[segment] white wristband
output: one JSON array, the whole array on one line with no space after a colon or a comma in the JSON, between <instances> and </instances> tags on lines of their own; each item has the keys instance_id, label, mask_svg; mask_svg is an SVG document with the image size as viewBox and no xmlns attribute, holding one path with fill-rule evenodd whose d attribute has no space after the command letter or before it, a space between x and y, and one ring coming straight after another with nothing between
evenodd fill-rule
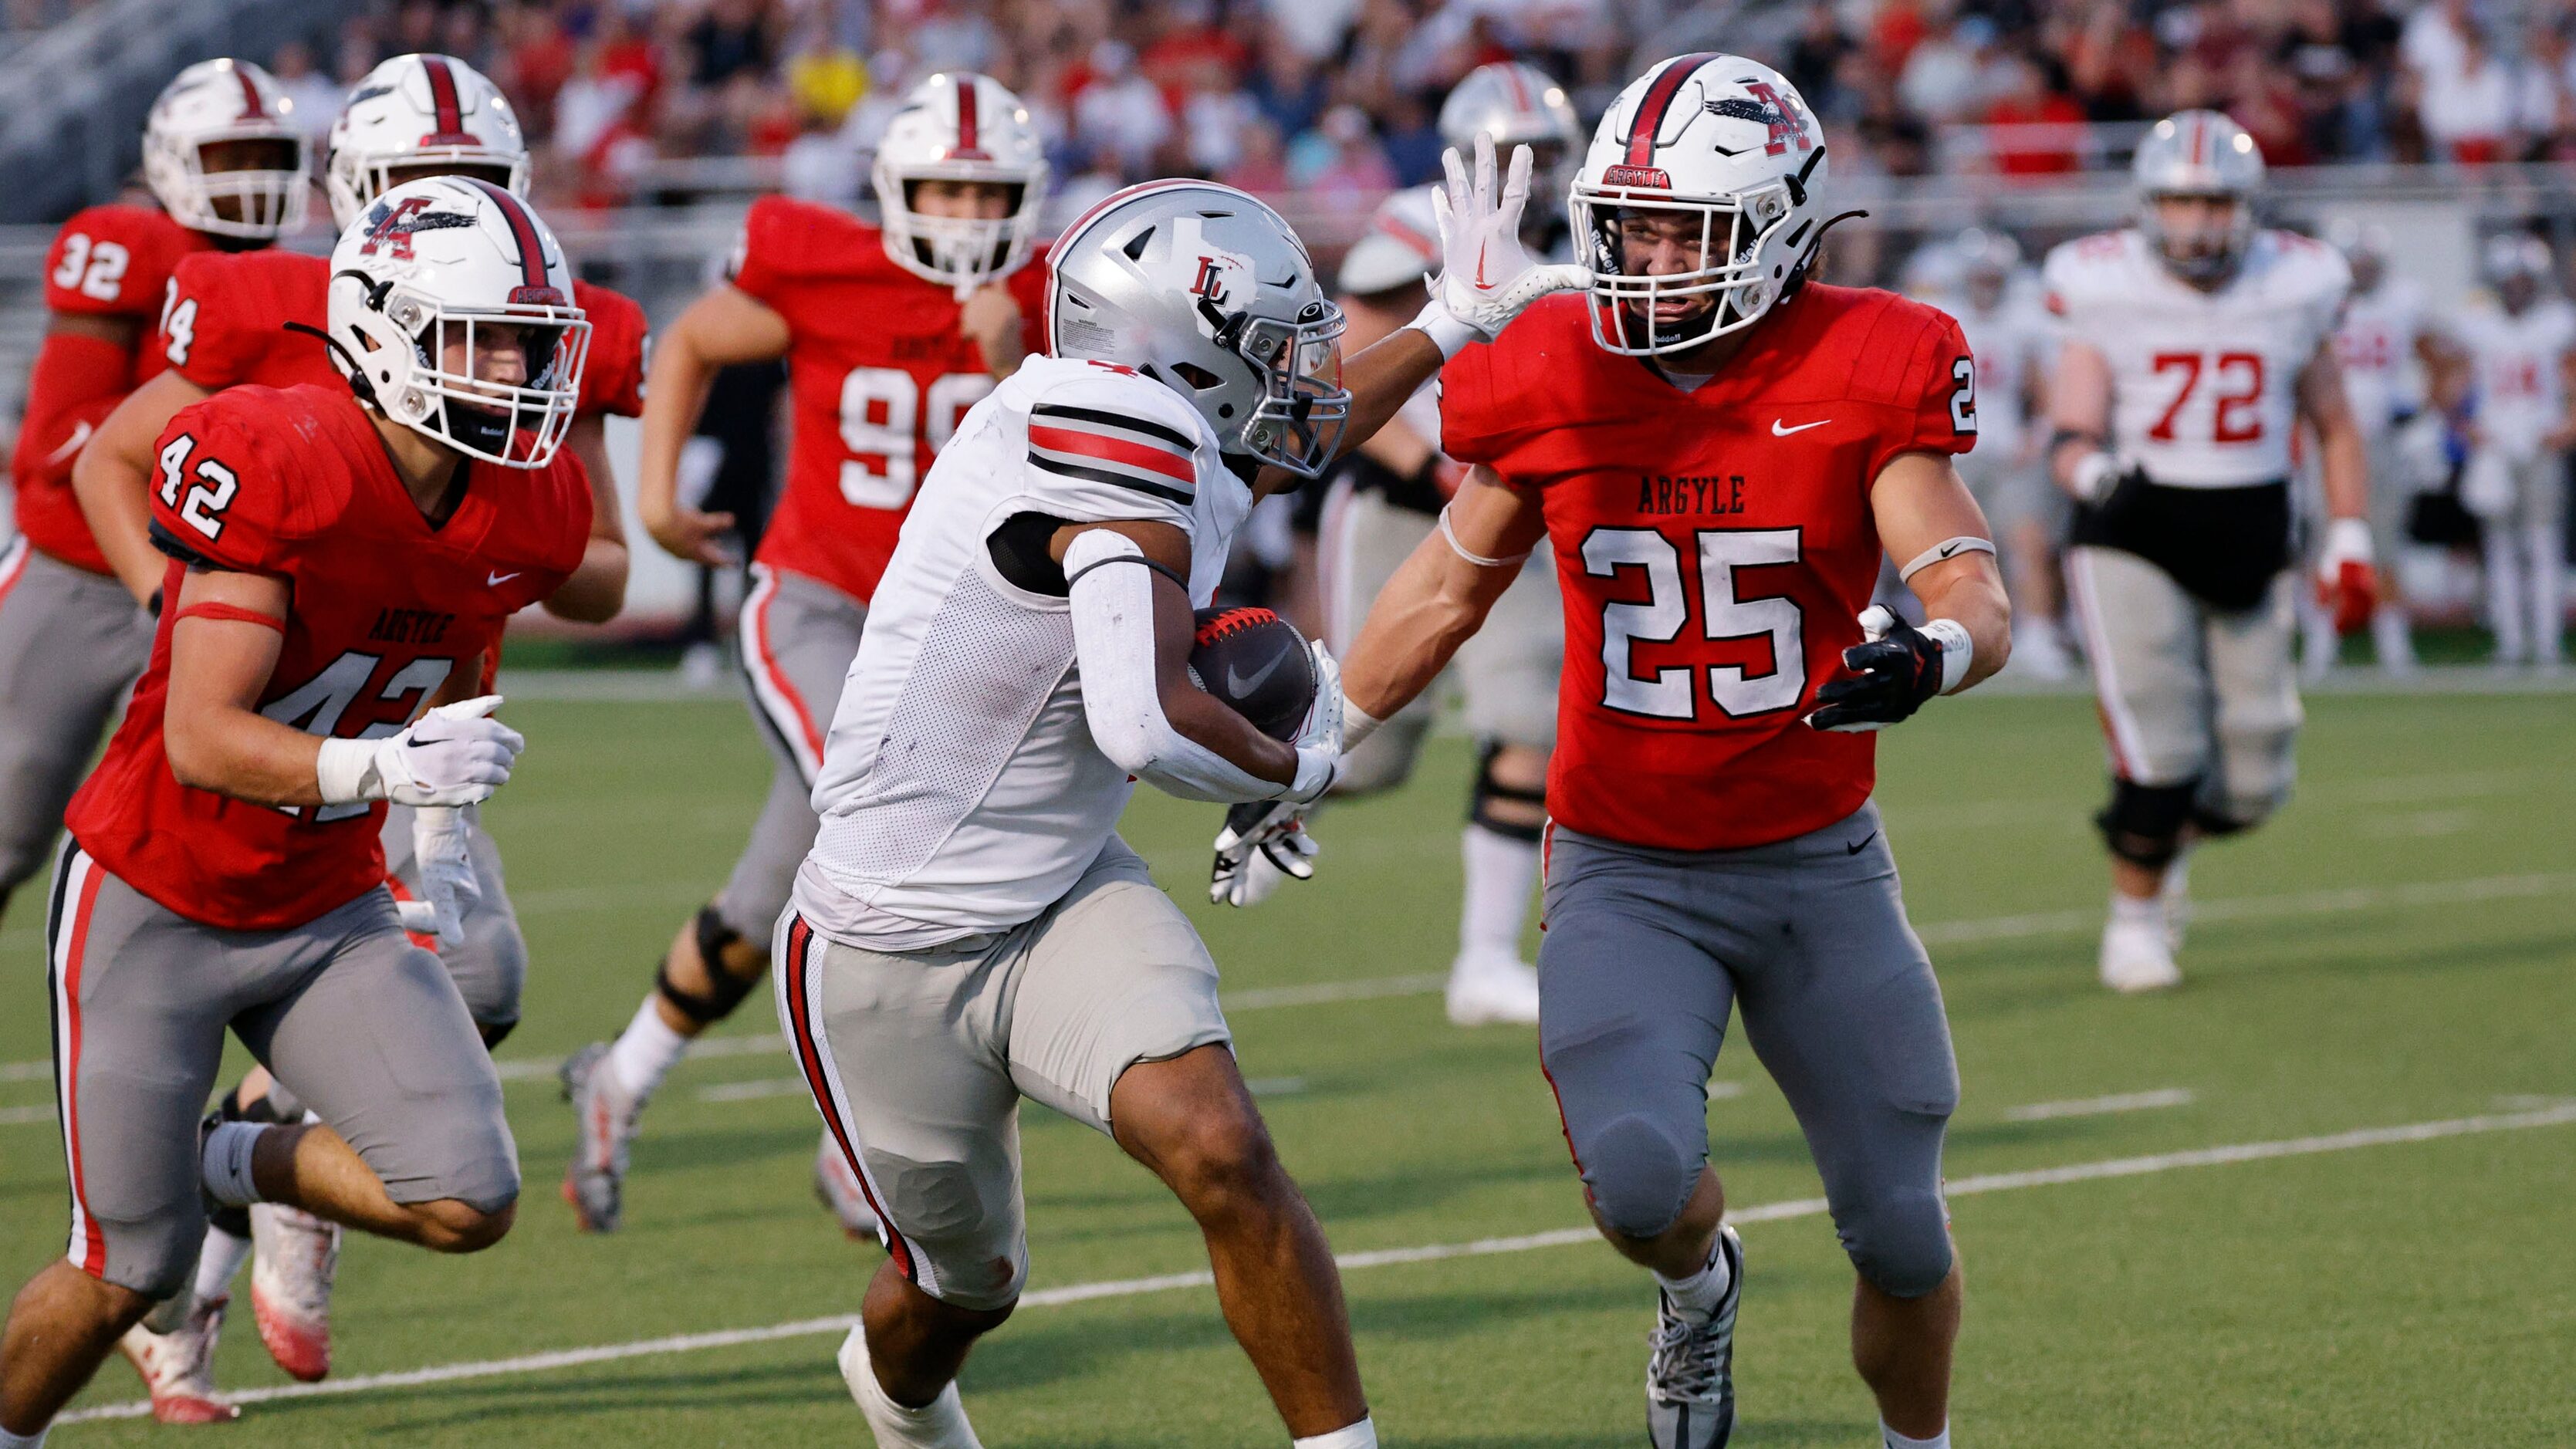
<instances>
[{"instance_id":1,"label":"white wristband","mask_svg":"<svg viewBox=\"0 0 2576 1449\"><path fill-rule=\"evenodd\" d=\"M1913 576L1928 567L1965 553L1980 552L1990 555L1996 555L1996 547L1990 539L1971 535L1963 535L1950 538L1918 555L1900 569L1900 581L1909 583Z\"/></svg>"},{"instance_id":2,"label":"white wristband","mask_svg":"<svg viewBox=\"0 0 2576 1449\"><path fill-rule=\"evenodd\" d=\"M1365 711L1345 696L1342 741L1344 754L1354 750L1382 725L1383 721Z\"/></svg>"},{"instance_id":3,"label":"white wristband","mask_svg":"<svg viewBox=\"0 0 2576 1449\"><path fill-rule=\"evenodd\" d=\"M1965 627L1955 620L1947 618L1932 618L1919 631L1938 644L1941 652L1942 681L1939 693L1948 695L1960 688L1968 673L1973 659L1973 641Z\"/></svg>"},{"instance_id":4,"label":"white wristband","mask_svg":"<svg viewBox=\"0 0 2576 1449\"><path fill-rule=\"evenodd\" d=\"M316 764L317 783L322 802L333 805L385 799L386 790L374 758L380 741L331 738L321 742Z\"/></svg>"},{"instance_id":5,"label":"white wristband","mask_svg":"<svg viewBox=\"0 0 2576 1449\"><path fill-rule=\"evenodd\" d=\"M2336 518L2329 522L2324 533L2321 564L2329 573L2344 562L2369 563L2374 559L2370 523L2360 518Z\"/></svg>"},{"instance_id":6,"label":"white wristband","mask_svg":"<svg viewBox=\"0 0 2576 1449\"><path fill-rule=\"evenodd\" d=\"M1435 296L1408 326L1427 335L1440 350L1444 360L1453 358L1467 344L1481 339L1481 335L1472 326L1455 316Z\"/></svg>"},{"instance_id":7,"label":"white wristband","mask_svg":"<svg viewBox=\"0 0 2576 1449\"><path fill-rule=\"evenodd\" d=\"M2079 459L2071 473L2072 490L2076 497L2087 503L2098 502L2124 468L2119 458L2107 451L2096 451Z\"/></svg>"}]
</instances>

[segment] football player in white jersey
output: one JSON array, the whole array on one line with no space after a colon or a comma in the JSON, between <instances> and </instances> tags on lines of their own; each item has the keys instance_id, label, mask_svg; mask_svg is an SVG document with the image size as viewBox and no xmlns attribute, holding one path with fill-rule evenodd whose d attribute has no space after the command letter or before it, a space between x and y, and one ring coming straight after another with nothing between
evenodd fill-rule
<instances>
[{"instance_id":1,"label":"football player in white jersey","mask_svg":"<svg viewBox=\"0 0 2576 1449\"><path fill-rule=\"evenodd\" d=\"M2058 623L2062 604L2056 578L2055 539L2063 520L2064 499L2042 476L2039 380L2055 346L2055 329L2026 290L2015 285L2022 278L2020 248L2008 234L1974 227L1947 242L1955 285L1942 300L1959 324L1973 354L1979 434L1977 449L1957 458L1958 468L2005 548L2015 608L2012 667L2044 679L2066 679L2072 666Z\"/></svg>"},{"instance_id":2,"label":"football player in white jersey","mask_svg":"<svg viewBox=\"0 0 2576 1449\"><path fill-rule=\"evenodd\" d=\"M2576 445L2576 305L2547 293L2550 251L2537 237L2514 232L2489 241L2483 266L2497 306L2459 313L2444 329L2468 359L2473 407L2471 450L2461 484L2462 503L2480 519L2489 621L2496 635L2498 661L2555 672L2563 668L2566 452Z\"/></svg>"},{"instance_id":3,"label":"football player in white jersey","mask_svg":"<svg viewBox=\"0 0 2576 1449\"><path fill-rule=\"evenodd\" d=\"M2371 523L2377 557L2392 564L2405 544L2404 528L2417 481L2400 438L2427 401L2427 379L2445 364L2437 334L2427 327L2423 289L2411 278L2391 272L2387 263L2391 243L2385 226L2342 219L2327 229L2327 240L2343 253L2352 275L2352 290L2335 343L2352 412L2367 445L2372 498ZM2408 617L2392 567L2381 576L2382 591L2370 619L2374 653L2381 667L2391 673L2412 673L2417 665Z\"/></svg>"},{"instance_id":4,"label":"football player in white jersey","mask_svg":"<svg viewBox=\"0 0 2576 1449\"><path fill-rule=\"evenodd\" d=\"M2293 431L2315 430L2328 513L2319 582L2342 629L2359 627L2375 594L2364 439L2351 414L2332 340L2350 282L2344 258L2321 242L2256 226L2252 208L2264 171L2259 151L2245 130L2216 112L2185 111L2156 124L2137 152L2138 224L2058 246L2043 269L2049 303L2066 334L2051 384L2053 475L2078 501L2066 571L2095 675L2114 781L2111 802L2098 818L2110 851L2113 892L2098 965L2105 985L2123 992L2173 987L2185 885L2181 854L2198 838L2236 833L2261 822L2288 797L2301 712L2294 665Z\"/></svg>"},{"instance_id":5,"label":"football player in white jersey","mask_svg":"<svg viewBox=\"0 0 2576 1449\"><path fill-rule=\"evenodd\" d=\"M824 1121L883 1224L889 1254L839 1355L845 1378L881 1446L974 1446L953 1378L975 1340L1007 1318L1027 1273L1016 1129L1017 1101L1030 1095L1110 1136L1169 1185L1203 1228L1224 1312L1299 1447L1374 1449L1330 1248L1272 1148L1233 1059L1206 948L1113 829L1138 779L1193 800L1278 802L1231 860L1287 838L1298 810L1329 788L1342 749L1341 693L1329 653L1316 649L1317 699L1293 742L1271 738L1188 681L1194 608L1210 601L1234 535L1260 494L1319 472L1347 436L1366 437L1467 340L1492 334L1540 293L1586 282L1582 268L1536 268L1514 238L1530 165L1522 153L1498 199L1490 143L1471 187L1452 155L1445 279L1421 317L1342 368L1340 318L1287 224L1252 196L1210 183L1164 180L1115 193L1074 224L1055 251L1046 309L1049 346L967 413L926 479L881 581L831 724L812 800L822 822L773 939L779 1014Z\"/></svg>"}]
</instances>

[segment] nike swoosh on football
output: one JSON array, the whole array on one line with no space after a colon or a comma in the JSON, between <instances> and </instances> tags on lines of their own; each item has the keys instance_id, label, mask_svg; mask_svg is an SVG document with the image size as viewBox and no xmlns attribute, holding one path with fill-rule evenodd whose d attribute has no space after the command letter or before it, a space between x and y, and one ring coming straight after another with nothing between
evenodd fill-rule
<instances>
[{"instance_id":1,"label":"nike swoosh on football","mask_svg":"<svg viewBox=\"0 0 2576 1449\"><path fill-rule=\"evenodd\" d=\"M1794 427L1783 427L1784 420L1775 418L1770 430L1774 437L1785 437L1814 428L1824 426L1833 421L1829 419L1802 424Z\"/></svg>"},{"instance_id":2,"label":"nike swoosh on football","mask_svg":"<svg viewBox=\"0 0 2576 1449\"><path fill-rule=\"evenodd\" d=\"M1247 679L1236 666L1229 664L1226 674L1227 685L1230 692L1239 698L1246 696L1259 687L1280 665L1289 656L1283 653L1274 656L1262 669Z\"/></svg>"},{"instance_id":3,"label":"nike swoosh on football","mask_svg":"<svg viewBox=\"0 0 2576 1449\"><path fill-rule=\"evenodd\" d=\"M492 573L487 578L487 587L495 587L519 576L520 571L513 571L508 573Z\"/></svg>"}]
</instances>

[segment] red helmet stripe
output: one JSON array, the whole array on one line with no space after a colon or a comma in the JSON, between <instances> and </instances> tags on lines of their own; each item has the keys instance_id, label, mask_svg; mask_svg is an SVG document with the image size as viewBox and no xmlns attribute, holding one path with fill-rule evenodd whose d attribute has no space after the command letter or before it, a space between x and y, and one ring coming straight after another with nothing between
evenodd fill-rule
<instances>
[{"instance_id":1,"label":"red helmet stripe","mask_svg":"<svg viewBox=\"0 0 2576 1449\"><path fill-rule=\"evenodd\" d=\"M478 177L455 178L482 190L501 211L519 248L524 286L540 289L549 285L541 239L535 223L519 199L506 190Z\"/></svg>"},{"instance_id":2,"label":"red helmet stripe","mask_svg":"<svg viewBox=\"0 0 2576 1449\"><path fill-rule=\"evenodd\" d=\"M244 108L240 119L245 121L267 119L264 103L255 82L247 71L236 65L234 73L242 91Z\"/></svg>"},{"instance_id":3,"label":"red helmet stripe","mask_svg":"<svg viewBox=\"0 0 2576 1449\"><path fill-rule=\"evenodd\" d=\"M1506 64L1503 69L1513 96L1515 110L1526 112L1534 108L1531 94L1520 66L1516 64Z\"/></svg>"},{"instance_id":4,"label":"red helmet stripe","mask_svg":"<svg viewBox=\"0 0 2576 1449\"><path fill-rule=\"evenodd\" d=\"M441 139L455 136L463 130L458 88L451 67L444 56L423 57L424 68L428 78L435 116L434 134Z\"/></svg>"},{"instance_id":5,"label":"red helmet stripe","mask_svg":"<svg viewBox=\"0 0 2576 1449\"><path fill-rule=\"evenodd\" d=\"M952 154L959 157L981 157L978 110L979 104L979 88L973 76L959 78L956 88L957 122L958 127L956 148Z\"/></svg>"},{"instance_id":6,"label":"red helmet stripe","mask_svg":"<svg viewBox=\"0 0 2576 1449\"><path fill-rule=\"evenodd\" d=\"M2191 146L2191 163L2195 166L2205 165L2208 159L2207 152L2209 125L2206 115L2195 114L2192 118L2194 128Z\"/></svg>"},{"instance_id":7,"label":"red helmet stripe","mask_svg":"<svg viewBox=\"0 0 2576 1449\"><path fill-rule=\"evenodd\" d=\"M1667 112L1683 83L1703 64L1718 58L1719 53L1704 52L1685 55L1670 62L1651 84L1641 100L1626 141L1625 164L1638 167L1651 167L1656 140Z\"/></svg>"}]
</instances>

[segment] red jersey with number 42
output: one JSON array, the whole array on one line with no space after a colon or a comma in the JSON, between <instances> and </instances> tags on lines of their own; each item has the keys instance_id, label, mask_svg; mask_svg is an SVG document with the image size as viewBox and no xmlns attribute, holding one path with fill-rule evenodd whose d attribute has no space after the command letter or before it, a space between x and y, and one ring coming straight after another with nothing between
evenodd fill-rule
<instances>
[{"instance_id":1,"label":"red jersey with number 42","mask_svg":"<svg viewBox=\"0 0 2576 1449\"><path fill-rule=\"evenodd\" d=\"M495 643L509 614L552 593L580 561L591 518L587 487L568 453L532 472L471 461L463 498L445 524L432 528L395 472L367 414L339 381L284 390L239 386L180 412L162 435L152 508L154 536L175 558L151 658L104 758L73 800L66 822L81 846L120 879L183 917L228 930L280 930L309 921L382 884L381 803L279 809L179 785L165 756L163 725L183 557L226 571L274 575L293 588L281 655L256 708L265 717L315 735L383 738L416 716L457 666L468 667Z\"/></svg>"},{"instance_id":2,"label":"red jersey with number 42","mask_svg":"<svg viewBox=\"0 0 2576 1449\"><path fill-rule=\"evenodd\" d=\"M212 245L156 209L120 204L87 207L62 225L44 261L45 306L56 314L122 319L137 325L138 333L123 362L81 362L58 348L70 340L75 351L112 345L91 339L56 339L39 354L11 467L18 526L34 546L61 561L101 574L110 568L94 540L71 487L71 469L89 435L126 394L162 370L148 325L163 303L167 282L180 259Z\"/></svg>"},{"instance_id":3,"label":"red jersey with number 42","mask_svg":"<svg viewBox=\"0 0 2576 1449\"><path fill-rule=\"evenodd\" d=\"M886 566L914 491L966 412L997 385L977 344L960 333L961 305L950 290L901 269L887 256L880 230L830 207L776 196L753 203L731 269L731 283L781 315L788 322L793 431L784 490L757 552L758 562L827 584L863 603L871 598ZM1018 301L1030 350L1043 350L1039 324L1047 276L1043 248L1003 282Z\"/></svg>"},{"instance_id":4,"label":"red jersey with number 42","mask_svg":"<svg viewBox=\"0 0 2576 1449\"><path fill-rule=\"evenodd\" d=\"M265 250L234 254L210 252L189 257L174 270L157 340L160 361L208 392L246 383L277 389L308 383L344 387L320 337L287 328L289 322L320 330L327 325L328 258ZM640 415L646 344L646 320L640 307L621 293L576 280L573 299L593 325L578 411Z\"/></svg>"},{"instance_id":5,"label":"red jersey with number 42","mask_svg":"<svg viewBox=\"0 0 2576 1449\"><path fill-rule=\"evenodd\" d=\"M1515 485L1539 490L1560 576L1567 644L1547 805L1554 821L1600 838L1676 850L1736 849L1786 840L1832 823L1862 806L1874 786L1874 735L1818 732L1802 722L1817 689L1839 671L1879 572L1882 549L1869 506L1870 485L1901 451L1966 452L1975 442L1973 364L1956 322L1936 309L1883 292L1809 284L1762 322L1720 374L1686 394L1640 359L1610 355L1593 342L1583 294L1552 296L1534 305L1490 347L1469 347L1443 371L1442 445L1458 460L1488 465Z\"/></svg>"}]
</instances>

